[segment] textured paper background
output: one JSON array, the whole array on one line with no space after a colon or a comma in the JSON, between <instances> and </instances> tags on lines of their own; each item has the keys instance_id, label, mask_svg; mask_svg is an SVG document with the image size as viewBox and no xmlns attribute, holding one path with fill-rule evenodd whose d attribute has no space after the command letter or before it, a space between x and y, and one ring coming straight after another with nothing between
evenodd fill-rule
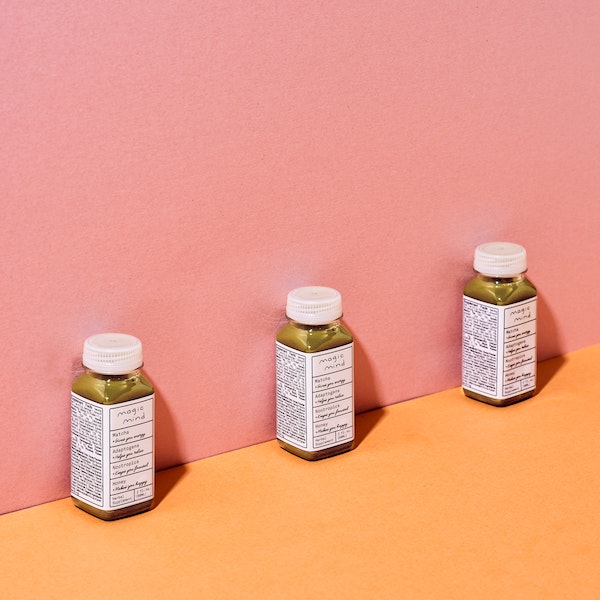
<instances>
[{"instance_id":1,"label":"textured paper background","mask_svg":"<svg viewBox=\"0 0 600 600\"><path fill-rule=\"evenodd\" d=\"M597 313L599 252L600 8L597 2L524 4L499 2L191 2L0 2L0 219L1 342L0 513L61 497L68 493L69 429L68 390L79 365L82 342L91 333L114 330L137 334L144 343L147 372L158 388L157 466L186 462L274 437L273 336L283 318L286 292L297 285L322 284L337 287L343 293L346 323L357 336L356 404L360 412L459 384L461 286L470 275L473 247L483 241L506 239L527 245L533 279L540 289L540 357L545 358L600 341Z\"/></svg>"}]
</instances>

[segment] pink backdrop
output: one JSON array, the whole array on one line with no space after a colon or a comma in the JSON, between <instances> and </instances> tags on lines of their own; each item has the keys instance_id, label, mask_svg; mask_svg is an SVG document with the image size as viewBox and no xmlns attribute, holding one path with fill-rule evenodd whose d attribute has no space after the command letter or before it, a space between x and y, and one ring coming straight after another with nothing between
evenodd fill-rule
<instances>
[{"instance_id":1,"label":"pink backdrop","mask_svg":"<svg viewBox=\"0 0 600 600\"><path fill-rule=\"evenodd\" d=\"M83 340L92 333L114 330L137 334L144 342L146 370L158 390L157 461L161 468L274 438L274 333L283 319L286 292L297 285L318 284L336 287L343 293L346 322L357 338L357 409L363 411L460 384L460 301L462 284L470 277L473 247L483 241L510 240L528 247L531 277L541 292L539 353L542 359L600 341L598 311L600 238L600 4L595 0L538 3L353 1L305 2L267 0L247 2L133 0L129 2L0 0L0 68L1 326L0 513L69 495L69 387L79 365Z\"/></svg>"}]
</instances>

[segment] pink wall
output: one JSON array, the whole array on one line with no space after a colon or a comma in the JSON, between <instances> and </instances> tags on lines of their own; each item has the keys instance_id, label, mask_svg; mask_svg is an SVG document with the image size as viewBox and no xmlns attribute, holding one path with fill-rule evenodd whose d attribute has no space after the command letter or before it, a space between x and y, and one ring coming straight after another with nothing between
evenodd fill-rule
<instances>
[{"instance_id":1,"label":"pink wall","mask_svg":"<svg viewBox=\"0 0 600 600\"><path fill-rule=\"evenodd\" d=\"M170 2L151 0L125 2L0 0L0 130L2 403L0 433L0 513L69 495L69 383L79 368L82 341L92 333L120 329L143 339L147 370L158 390L158 466L164 467L274 438L273 336L283 318L286 292L294 286L318 283L338 287L344 296L346 322L358 338L357 406L362 411L460 384L460 288L471 273L472 248L482 241L506 239L526 245L541 301L541 359L600 341L598 310L600 253L600 4L595 0L538 3L349 1Z\"/></svg>"}]
</instances>

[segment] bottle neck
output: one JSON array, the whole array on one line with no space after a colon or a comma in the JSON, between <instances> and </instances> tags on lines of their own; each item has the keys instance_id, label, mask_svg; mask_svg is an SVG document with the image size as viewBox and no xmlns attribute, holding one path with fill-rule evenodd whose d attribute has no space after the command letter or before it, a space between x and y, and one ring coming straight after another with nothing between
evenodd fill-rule
<instances>
[{"instance_id":1,"label":"bottle neck","mask_svg":"<svg viewBox=\"0 0 600 600\"><path fill-rule=\"evenodd\" d=\"M485 275L476 271L477 278L487 283L492 283L500 285L503 284L514 284L519 283L525 280L526 276L524 272L518 274L506 276L491 276Z\"/></svg>"},{"instance_id":2,"label":"bottle neck","mask_svg":"<svg viewBox=\"0 0 600 600\"><path fill-rule=\"evenodd\" d=\"M340 324L339 318L330 322L325 324L315 325L308 324L293 320L290 319L290 324L300 329L307 330L314 330L316 331L329 329L333 327L338 327Z\"/></svg>"},{"instance_id":3,"label":"bottle neck","mask_svg":"<svg viewBox=\"0 0 600 600\"><path fill-rule=\"evenodd\" d=\"M99 373L90 369L86 368L86 373L95 379L106 381L123 381L134 378L139 377L141 373L140 369L136 369L125 373L115 374L105 374Z\"/></svg>"}]
</instances>

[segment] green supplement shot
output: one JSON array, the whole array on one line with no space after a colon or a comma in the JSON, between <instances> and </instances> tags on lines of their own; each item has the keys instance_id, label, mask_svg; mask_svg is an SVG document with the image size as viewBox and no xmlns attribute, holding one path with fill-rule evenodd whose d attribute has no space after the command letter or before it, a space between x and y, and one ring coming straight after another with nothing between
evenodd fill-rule
<instances>
[{"instance_id":1,"label":"green supplement shot","mask_svg":"<svg viewBox=\"0 0 600 600\"><path fill-rule=\"evenodd\" d=\"M85 341L82 361L86 371L73 382L71 397L71 495L75 506L103 520L113 520L137 514L152 509L154 493L154 387L140 370L142 363L142 346L140 340L130 335L115 333L94 335Z\"/></svg>"},{"instance_id":2,"label":"green supplement shot","mask_svg":"<svg viewBox=\"0 0 600 600\"><path fill-rule=\"evenodd\" d=\"M475 249L474 268L476 275L465 285L463 299L462 375L462 387L466 396L495 406L507 406L531 397L535 394L536 382L537 350L536 343L537 295L535 286L526 278L527 264L526 251L521 245L505 242L495 242L480 245Z\"/></svg>"},{"instance_id":3,"label":"green supplement shot","mask_svg":"<svg viewBox=\"0 0 600 600\"><path fill-rule=\"evenodd\" d=\"M318 460L349 451L353 447L354 427L353 337L340 321L342 314L342 301L340 293L335 289L317 286L296 288L288 294L286 312L289 322L278 331L276 338L276 388L277 410L277 439L282 448L306 460Z\"/></svg>"}]
</instances>

